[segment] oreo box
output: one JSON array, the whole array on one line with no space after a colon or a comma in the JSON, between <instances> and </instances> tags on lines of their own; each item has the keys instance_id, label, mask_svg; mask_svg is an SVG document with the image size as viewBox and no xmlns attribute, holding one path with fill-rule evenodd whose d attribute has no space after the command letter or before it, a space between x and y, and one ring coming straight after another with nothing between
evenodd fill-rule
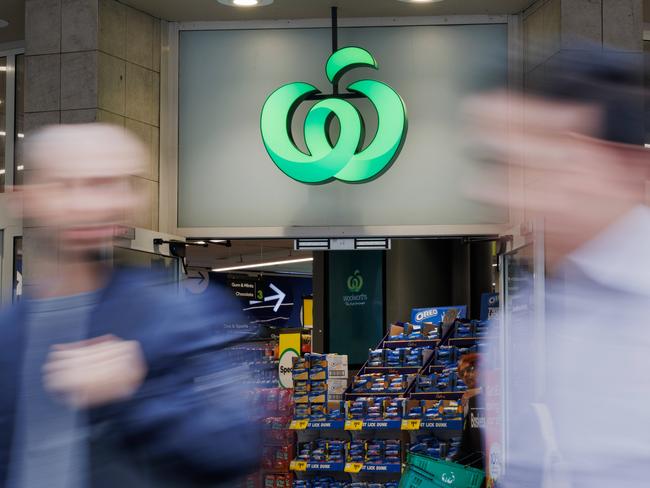
<instances>
[{"instance_id":1,"label":"oreo box","mask_svg":"<svg viewBox=\"0 0 650 488\"><path fill-rule=\"evenodd\" d=\"M309 372L311 370L304 369L302 370L298 370L294 369L292 374L293 380L294 382L301 381L306 381L310 379Z\"/></svg>"},{"instance_id":2,"label":"oreo box","mask_svg":"<svg viewBox=\"0 0 650 488\"><path fill-rule=\"evenodd\" d=\"M311 382L327 380L328 376L328 371L326 367L325 368L319 366L313 367L309 370L309 379Z\"/></svg>"},{"instance_id":3,"label":"oreo box","mask_svg":"<svg viewBox=\"0 0 650 488\"><path fill-rule=\"evenodd\" d=\"M309 368L313 369L318 368L327 368L328 364L327 363L327 355L323 354L314 353L310 353L306 355L309 363Z\"/></svg>"},{"instance_id":4,"label":"oreo box","mask_svg":"<svg viewBox=\"0 0 650 488\"><path fill-rule=\"evenodd\" d=\"M309 393L302 393L300 394L294 394L293 399L295 404L305 404L309 403L310 397L309 398Z\"/></svg>"},{"instance_id":5,"label":"oreo box","mask_svg":"<svg viewBox=\"0 0 650 488\"><path fill-rule=\"evenodd\" d=\"M322 404L327 403L327 391L323 392L310 392L308 395L308 400L310 404Z\"/></svg>"},{"instance_id":6,"label":"oreo box","mask_svg":"<svg viewBox=\"0 0 650 488\"><path fill-rule=\"evenodd\" d=\"M411 315L411 322L420 325L427 322L437 325L442 323L447 313L451 312L456 314L455 318L462 319L466 318L467 312L467 306L461 306L434 307L413 309Z\"/></svg>"}]
</instances>

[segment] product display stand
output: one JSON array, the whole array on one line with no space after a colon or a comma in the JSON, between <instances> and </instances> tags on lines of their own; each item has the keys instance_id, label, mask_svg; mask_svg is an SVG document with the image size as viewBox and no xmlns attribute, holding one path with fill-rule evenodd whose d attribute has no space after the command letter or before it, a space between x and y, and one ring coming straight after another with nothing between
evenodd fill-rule
<instances>
[{"instance_id":1,"label":"product display stand","mask_svg":"<svg viewBox=\"0 0 650 488\"><path fill-rule=\"evenodd\" d=\"M278 341L277 335L266 338L252 338L228 350L232 363L247 366L251 369L250 392L256 396L256 403L260 405L266 417L262 419L254 420L263 423L262 466L258 472L250 474L235 488L289 488L293 481L293 475L290 469L290 461L295 457L295 434L289 428L292 416L292 401L290 391L278 387L278 361L277 357Z\"/></svg>"},{"instance_id":2,"label":"product display stand","mask_svg":"<svg viewBox=\"0 0 650 488\"><path fill-rule=\"evenodd\" d=\"M367 486L397 486L411 448L443 461L456 451L463 426L463 414L460 402L466 388L456 376L456 365L462 355L477 351L477 344L483 339L470 334L479 327L468 321L457 321L447 326L447 333L441 339L442 327L428 324L424 330L429 337L422 339L412 339L423 335L412 331L423 330L408 324L395 324L375 349L370 350L369 359L359 371L346 390L339 418L317 419L308 418L294 419L289 427L297 433L298 444L295 452L302 455L293 460L290 467L297 475L296 487L312 486L303 480L316 479L313 486L348 486ZM400 453L392 462L381 462L381 449ZM384 388L370 383L375 378L379 385L399 385L403 388ZM335 453L336 461L328 459L330 447ZM317 476L328 476L332 481L325 481ZM445 380L433 385L432 378ZM345 443L345 460L340 454ZM414 365L414 358L419 358L420 365ZM309 458L310 453L318 459Z\"/></svg>"}]
</instances>

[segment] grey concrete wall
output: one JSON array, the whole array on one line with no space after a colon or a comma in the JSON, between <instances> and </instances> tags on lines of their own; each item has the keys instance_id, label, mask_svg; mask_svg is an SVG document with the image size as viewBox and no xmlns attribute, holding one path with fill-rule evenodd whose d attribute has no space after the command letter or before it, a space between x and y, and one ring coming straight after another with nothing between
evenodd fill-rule
<instances>
[{"instance_id":1,"label":"grey concrete wall","mask_svg":"<svg viewBox=\"0 0 650 488\"><path fill-rule=\"evenodd\" d=\"M524 40L525 71L529 79L534 78L532 74L535 70L543 68L546 62L563 51L571 50L578 51L598 47L606 51L626 52L632 54L642 52L643 10L642 0L541 0L535 4L525 13L523 22Z\"/></svg>"},{"instance_id":2,"label":"grey concrete wall","mask_svg":"<svg viewBox=\"0 0 650 488\"><path fill-rule=\"evenodd\" d=\"M160 20L113 0L99 0L98 65L98 87L97 120L123 126L138 136L149 149L151 157L144 177L133 177L133 182L137 189L145 195L148 203L144 210L133 217L133 225L158 231L159 156L160 98L160 66L161 24Z\"/></svg>"},{"instance_id":3,"label":"grey concrete wall","mask_svg":"<svg viewBox=\"0 0 650 488\"><path fill-rule=\"evenodd\" d=\"M586 51L599 51L604 56L616 54L617 59L638 67L640 79L643 72L643 61L641 55L643 51L643 0L540 0L524 13L523 26L524 56L524 88L533 89L548 80L548 74L557 64L580 58L581 54ZM524 188L535 182L533 172L524 172Z\"/></svg>"},{"instance_id":4,"label":"grey concrete wall","mask_svg":"<svg viewBox=\"0 0 650 488\"><path fill-rule=\"evenodd\" d=\"M113 0L26 0L26 83L25 130L27 138L32 131L46 124L99 122L114 123L136 134L149 149L151 157L144 175L132 176L133 184L146 198L147 206L127 217L133 226L154 230L158 230L160 93L160 20Z\"/></svg>"},{"instance_id":5,"label":"grey concrete wall","mask_svg":"<svg viewBox=\"0 0 650 488\"><path fill-rule=\"evenodd\" d=\"M125 217L131 225L158 231L159 155L160 25L160 20L113 0L26 0L25 7L26 48L25 57L25 141L37 128L50 124L67 124L97 122L113 123L131 131L139 137L150 150L151 156L145 175L131 175L132 183L146 198L147 205ZM27 290L36 280L45 263L41 257L53 250L38 235L48 230L34 227L30 222L24 222L24 251L25 257L24 286ZM29 183L30 171L26 164L23 180ZM55 257L46 261L56 267Z\"/></svg>"},{"instance_id":6,"label":"grey concrete wall","mask_svg":"<svg viewBox=\"0 0 650 488\"><path fill-rule=\"evenodd\" d=\"M544 82L548 71L554 67L556 63L569 59L579 58L581 53L587 51L601 51L604 57L611 53L616 53L618 59L638 65L640 75L642 69L641 54L643 50L643 9L642 0L540 0L525 13L523 22L524 42L524 84L526 88L532 88Z\"/></svg>"}]
</instances>

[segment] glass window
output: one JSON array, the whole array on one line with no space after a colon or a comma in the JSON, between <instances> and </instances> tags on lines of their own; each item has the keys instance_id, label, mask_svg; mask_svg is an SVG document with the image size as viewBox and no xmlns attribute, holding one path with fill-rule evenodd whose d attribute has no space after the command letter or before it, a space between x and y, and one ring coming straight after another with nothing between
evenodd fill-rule
<instances>
[{"instance_id":1,"label":"glass window","mask_svg":"<svg viewBox=\"0 0 650 488\"><path fill-rule=\"evenodd\" d=\"M14 237L13 266L13 302L19 301L22 295L23 281L23 260L22 237Z\"/></svg>"},{"instance_id":2,"label":"glass window","mask_svg":"<svg viewBox=\"0 0 650 488\"><path fill-rule=\"evenodd\" d=\"M24 67L25 63L23 54L16 56L16 65L15 72L16 76L15 83L15 135L14 158L14 185L21 185L23 181L23 172L24 166L22 154L24 134L25 133L24 120Z\"/></svg>"},{"instance_id":3,"label":"glass window","mask_svg":"<svg viewBox=\"0 0 650 488\"><path fill-rule=\"evenodd\" d=\"M0 192L4 192L5 184L5 174L6 170L5 161L6 131L6 109L7 101L6 97L7 85L7 57L0 57Z\"/></svg>"},{"instance_id":4,"label":"glass window","mask_svg":"<svg viewBox=\"0 0 650 488\"><path fill-rule=\"evenodd\" d=\"M113 263L116 268L145 268L157 271L165 283L176 283L179 279L177 258L173 257L115 246L113 249Z\"/></svg>"}]
</instances>

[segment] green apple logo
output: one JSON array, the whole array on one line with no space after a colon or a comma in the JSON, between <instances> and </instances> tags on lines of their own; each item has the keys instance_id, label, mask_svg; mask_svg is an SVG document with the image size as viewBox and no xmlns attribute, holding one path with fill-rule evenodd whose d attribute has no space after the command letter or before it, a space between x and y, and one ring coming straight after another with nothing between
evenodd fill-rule
<instances>
[{"instance_id":1,"label":"green apple logo","mask_svg":"<svg viewBox=\"0 0 650 488\"><path fill-rule=\"evenodd\" d=\"M347 284L349 291L353 293L358 293L363 287L364 281L360 271L356 270L352 275L348 277Z\"/></svg>"},{"instance_id":2,"label":"green apple logo","mask_svg":"<svg viewBox=\"0 0 650 488\"><path fill-rule=\"evenodd\" d=\"M378 116L378 128L374 139L365 149L361 150L364 139L364 123L358 110L348 101L337 97L322 99L311 108L305 120L304 137L309 153L305 153L296 147L291 134L291 125L294 114L299 105L309 97L320 92L315 86L302 82L290 83L279 88L269 96L264 105L261 116L261 129L264 145L273 162L288 176L300 182L311 184L320 184L338 180L349 183L358 183L372 180L387 170L397 157L403 145L407 131L406 107L400 95L386 84L372 80L360 80L349 85L347 89L367 97L376 109ZM344 74L357 67L369 67L377 69L377 62L369 52L357 47L345 47L333 53L327 61L326 72L328 79L336 84ZM337 117L340 124L340 136L334 145L330 139L329 130L332 117Z\"/></svg>"}]
</instances>

